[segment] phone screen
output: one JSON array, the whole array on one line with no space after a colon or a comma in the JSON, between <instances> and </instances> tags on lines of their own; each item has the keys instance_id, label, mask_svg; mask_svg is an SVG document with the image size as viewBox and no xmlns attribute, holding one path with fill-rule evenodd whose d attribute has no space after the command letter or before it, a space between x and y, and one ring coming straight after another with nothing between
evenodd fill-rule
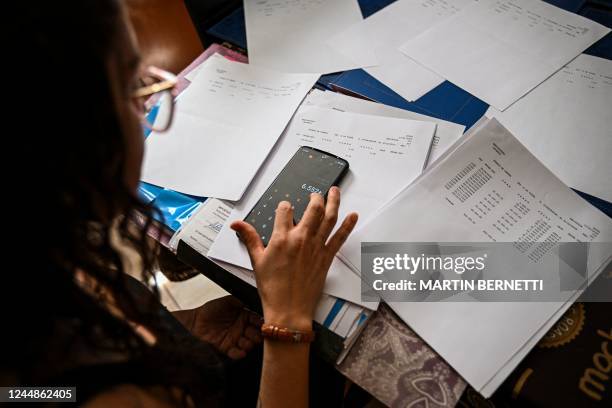
<instances>
[{"instance_id":1,"label":"phone screen","mask_svg":"<svg viewBox=\"0 0 612 408\"><path fill-rule=\"evenodd\" d=\"M325 197L331 187L338 184L348 169L349 165L347 161L320 150L305 146L299 148L274 181L268 188L244 220L253 225L258 232L263 242L267 246L274 224L275 211L280 201L288 201L294 206L294 223L296 224L300 221L309 202L310 193L319 193Z\"/></svg>"}]
</instances>

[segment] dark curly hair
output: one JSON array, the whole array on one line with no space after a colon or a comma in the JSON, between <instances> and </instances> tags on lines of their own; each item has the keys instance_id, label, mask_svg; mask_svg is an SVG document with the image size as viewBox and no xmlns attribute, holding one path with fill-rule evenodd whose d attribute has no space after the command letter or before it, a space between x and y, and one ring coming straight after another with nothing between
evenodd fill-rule
<instances>
[{"instance_id":1,"label":"dark curly hair","mask_svg":"<svg viewBox=\"0 0 612 408\"><path fill-rule=\"evenodd\" d=\"M140 373L128 381L178 386L201 402L222 388L223 361L210 347L180 336L160 323L159 304L154 296L136 295L130 290L120 255L111 244L111 230L116 231L142 258L144 280L148 282L155 264L155 249L147 235L154 209L140 199L124 181L126 166L126 141L114 104L106 60L117 50L118 30L124 8L118 0L67 0L59 2L35 0L13 3L6 12L11 48L9 54L18 70L15 77L9 79L5 92L12 98L6 121L14 147L8 151L19 154L17 160L22 163L10 177L16 180L15 186L4 185L14 212L6 213L15 245L10 257L24 261L3 283L15 296L2 298L3 346L0 378L5 385L54 383L72 369L72 381L81 381L87 387L87 377L78 375L66 361L74 358L75 348L85 341L88 350L121 353ZM161 339L153 349L138 338L128 324L110 315L98 299L84 292L74 281L77 270L86 271L102 287L110 290L128 319L151 328ZM32 177L26 176L25 168L32 170Z\"/></svg>"}]
</instances>

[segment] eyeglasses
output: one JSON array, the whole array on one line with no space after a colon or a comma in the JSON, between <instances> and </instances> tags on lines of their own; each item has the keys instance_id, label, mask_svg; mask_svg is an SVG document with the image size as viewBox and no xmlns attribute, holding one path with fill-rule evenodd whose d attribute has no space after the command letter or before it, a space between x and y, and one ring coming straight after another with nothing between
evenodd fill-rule
<instances>
[{"instance_id":1,"label":"eyeglasses","mask_svg":"<svg viewBox=\"0 0 612 408\"><path fill-rule=\"evenodd\" d=\"M153 66L146 68L140 79L142 86L134 91L132 96L138 104L139 112L143 126L150 130L158 132L164 132L171 126L174 110L174 101L176 94L177 77L173 74Z\"/></svg>"}]
</instances>

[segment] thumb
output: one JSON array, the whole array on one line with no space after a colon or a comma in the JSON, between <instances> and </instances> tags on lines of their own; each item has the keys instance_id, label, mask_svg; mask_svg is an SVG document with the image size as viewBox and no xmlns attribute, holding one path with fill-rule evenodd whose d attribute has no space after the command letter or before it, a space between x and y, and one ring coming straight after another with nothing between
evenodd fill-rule
<instances>
[{"instance_id":1,"label":"thumb","mask_svg":"<svg viewBox=\"0 0 612 408\"><path fill-rule=\"evenodd\" d=\"M264 250L263 244L259 235L255 229L252 225L244 221L234 221L230 226L238 235L241 240L245 245L251 259L251 262L254 266L256 262L262 254Z\"/></svg>"}]
</instances>

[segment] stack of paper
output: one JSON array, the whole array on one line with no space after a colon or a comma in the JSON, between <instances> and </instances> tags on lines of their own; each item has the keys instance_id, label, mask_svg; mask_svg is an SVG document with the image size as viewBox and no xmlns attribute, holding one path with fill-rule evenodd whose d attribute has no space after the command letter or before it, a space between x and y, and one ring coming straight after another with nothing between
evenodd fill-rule
<instances>
[{"instance_id":1,"label":"stack of paper","mask_svg":"<svg viewBox=\"0 0 612 408\"><path fill-rule=\"evenodd\" d=\"M235 201L239 200L304 97L318 78L315 74L285 74L227 60L219 56L212 56L201 65L191 84L177 99L177 109L172 127L165 133L152 133L147 139L142 175L143 181L195 196L214 197Z\"/></svg>"},{"instance_id":2,"label":"stack of paper","mask_svg":"<svg viewBox=\"0 0 612 408\"><path fill-rule=\"evenodd\" d=\"M580 16L563 10L539 0L481 0L466 6L459 12L406 42L400 49L409 57L498 109L504 110L561 68L610 31L606 27Z\"/></svg>"},{"instance_id":3,"label":"stack of paper","mask_svg":"<svg viewBox=\"0 0 612 408\"><path fill-rule=\"evenodd\" d=\"M611 180L612 172L612 81L612 61L583 54L503 112L491 107L485 116L496 118L507 128L540 160L565 183L576 189L611 202L612 198Z\"/></svg>"},{"instance_id":4,"label":"stack of paper","mask_svg":"<svg viewBox=\"0 0 612 408\"><path fill-rule=\"evenodd\" d=\"M342 196L339 219L354 211L358 212L362 220L366 219L420 174L427 160L436 126L434 123L395 118L355 114L311 106L302 106L254 180L241 202L237 204L230 216L232 220L243 219L298 148L303 145L315 147L347 159L350 165L349 172L341 184ZM361 300L360 281L339 259L332 263L324 292L360 304L366 304ZM212 258L248 269L252 268L247 251L231 229L225 224L208 254Z\"/></svg>"},{"instance_id":5,"label":"stack of paper","mask_svg":"<svg viewBox=\"0 0 612 408\"><path fill-rule=\"evenodd\" d=\"M576 242L575 234L585 240L603 244L590 252L588 276L592 281L612 259L612 221L572 192L543 165L508 131L493 119L482 123L470 136L465 136L451 148L408 188L403 191L349 238L341 252L342 257L356 273L360 271L361 242L513 242L526 239L520 236L533 225L543 220L551 226L551 233L561 234L560 242ZM477 390L488 398L494 391L576 298L577 294L571 293L564 301L540 303L513 302L509 303L411 303L389 302L398 315ZM501 219L519 205L522 217L513 217L513 223L507 223ZM453 185L470 193L458 200L447 187ZM482 202L490 202L478 216L470 217L476 207L482 208ZM507 228L498 228L502 222Z\"/></svg>"}]
</instances>

